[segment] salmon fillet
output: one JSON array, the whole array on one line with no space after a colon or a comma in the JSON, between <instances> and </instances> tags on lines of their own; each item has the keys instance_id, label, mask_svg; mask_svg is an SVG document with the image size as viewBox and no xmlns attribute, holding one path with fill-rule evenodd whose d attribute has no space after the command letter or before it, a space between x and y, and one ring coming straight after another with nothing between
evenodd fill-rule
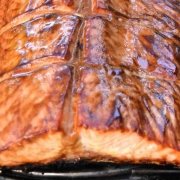
<instances>
[{"instance_id":1,"label":"salmon fillet","mask_svg":"<svg viewBox=\"0 0 180 180\"><path fill-rule=\"evenodd\" d=\"M178 1L157 1L137 0L133 1L127 0L86 0L14 0L10 1L0 0L0 141L0 166L13 166L38 163L45 164L58 160L69 160L84 159L119 162L146 163L167 163L180 165L180 60L179 49L180 45L179 36L179 11Z\"/></svg>"}]
</instances>

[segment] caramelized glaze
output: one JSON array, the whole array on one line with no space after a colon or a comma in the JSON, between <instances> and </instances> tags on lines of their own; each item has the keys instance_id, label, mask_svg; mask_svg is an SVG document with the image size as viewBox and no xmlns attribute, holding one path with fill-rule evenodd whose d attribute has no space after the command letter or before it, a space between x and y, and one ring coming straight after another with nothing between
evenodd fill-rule
<instances>
[{"instance_id":1,"label":"caramelized glaze","mask_svg":"<svg viewBox=\"0 0 180 180\"><path fill-rule=\"evenodd\" d=\"M100 130L120 129L138 132L139 133L151 139L155 139L172 147L179 149L180 126L179 101L180 86L176 82L172 82L158 79L156 80L148 79L132 75L129 70L108 67L94 69L90 68L82 68L79 69L80 73L77 85L77 97L76 101L77 107L78 118L77 126L82 126L86 128L94 128Z\"/></svg>"},{"instance_id":2,"label":"caramelized glaze","mask_svg":"<svg viewBox=\"0 0 180 180\"><path fill-rule=\"evenodd\" d=\"M70 79L70 71L67 66L53 65L48 67L43 67L37 71L31 70L28 74L28 71L15 72L12 78L5 80L0 83L0 92L1 96L0 101L0 141L0 151L8 147L13 143L17 142L25 138L26 139L39 134L45 133L45 132L58 129L58 125L61 120L62 107Z\"/></svg>"},{"instance_id":3,"label":"caramelized glaze","mask_svg":"<svg viewBox=\"0 0 180 180\"><path fill-rule=\"evenodd\" d=\"M179 49L180 45L179 36L179 6L178 1L155 0L151 1L145 0L86 0L15 0L11 1L0 0L0 166L9 166L28 163L45 163L64 157L68 159L81 158L94 158L101 155L106 158L110 156L120 161L134 161L163 162L180 164L180 60ZM52 148L47 147L46 141L52 144ZM147 155L143 150L143 146L147 146ZM130 147L133 151L128 150L128 143L133 143ZM107 139L101 144L103 136ZM14 157L15 151L20 158ZM112 142L113 150L108 144ZM29 157L32 151L35 156ZM124 148L120 153L118 151ZM156 157L158 152L160 156Z\"/></svg>"}]
</instances>

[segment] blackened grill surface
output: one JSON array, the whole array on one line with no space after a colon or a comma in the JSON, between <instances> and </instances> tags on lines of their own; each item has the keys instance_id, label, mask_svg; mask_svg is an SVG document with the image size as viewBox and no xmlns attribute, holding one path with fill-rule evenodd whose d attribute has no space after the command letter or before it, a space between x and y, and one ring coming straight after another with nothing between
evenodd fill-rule
<instances>
[{"instance_id":1,"label":"blackened grill surface","mask_svg":"<svg viewBox=\"0 0 180 180\"><path fill-rule=\"evenodd\" d=\"M0 180L4 180L29 179L41 179L45 180L58 179L62 180L67 179L65 180L74 179L97 179L102 180L100 179L106 180L110 179L115 180L126 180L130 179L137 180L170 180L174 179L179 180L180 178L180 170L178 167L167 165L152 165L144 164L140 165L126 164L119 164L100 162L91 162L84 160L86 161L70 162L64 161L58 162L43 166L35 165L28 165L14 168L14 169L9 168L5 168L1 169L0 174Z\"/></svg>"},{"instance_id":2,"label":"blackened grill surface","mask_svg":"<svg viewBox=\"0 0 180 180\"><path fill-rule=\"evenodd\" d=\"M119 162L125 161L135 163L145 162L150 163L169 163L180 165L180 76L179 49L180 45L179 36L179 14L178 1L152 0L120 0L53 0L49 1L43 0L0 0L0 53L0 166L13 166L31 163L40 163L44 164L63 159L83 159L87 158L93 160L97 157L114 158Z\"/></svg>"}]
</instances>

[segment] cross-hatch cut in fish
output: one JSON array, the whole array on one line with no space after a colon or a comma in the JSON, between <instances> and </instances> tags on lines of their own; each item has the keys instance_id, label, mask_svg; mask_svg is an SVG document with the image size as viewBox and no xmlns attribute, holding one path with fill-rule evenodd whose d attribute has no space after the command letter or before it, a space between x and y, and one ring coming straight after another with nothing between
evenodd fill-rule
<instances>
[{"instance_id":1,"label":"cross-hatch cut in fish","mask_svg":"<svg viewBox=\"0 0 180 180\"><path fill-rule=\"evenodd\" d=\"M180 36L179 27L180 18L178 1L152 0L120 0L15 0L0 0L0 166L15 166L30 163L37 163L44 164L58 160L70 160L83 159L120 162L144 163L167 163L180 165Z\"/></svg>"}]
</instances>

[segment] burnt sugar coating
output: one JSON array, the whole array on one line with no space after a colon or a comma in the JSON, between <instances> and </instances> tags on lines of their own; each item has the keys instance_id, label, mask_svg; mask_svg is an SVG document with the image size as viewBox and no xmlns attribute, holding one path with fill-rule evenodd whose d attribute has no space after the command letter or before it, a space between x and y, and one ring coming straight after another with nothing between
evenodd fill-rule
<instances>
[{"instance_id":1,"label":"burnt sugar coating","mask_svg":"<svg viewBox=\"0 0 180 180\"><path fill-rule=\"evenodd\" d=\"M11 1L0 0L0 166L13 166L30 163L38 163L45 164L56 160L67 159L94 159L122 161L156 163L170 163L180 165L180 71L179 10L178 1L155 0L151 1L143 0L119 0L18 0Z\"/></svg>"}]
</instances>

